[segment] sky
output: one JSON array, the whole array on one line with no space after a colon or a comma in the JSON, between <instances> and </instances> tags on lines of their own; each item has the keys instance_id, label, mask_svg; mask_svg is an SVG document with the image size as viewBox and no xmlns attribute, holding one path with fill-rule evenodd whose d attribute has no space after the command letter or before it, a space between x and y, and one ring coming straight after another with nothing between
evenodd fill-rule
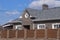
<instances>
[{"instance_id":1,"label":"sky","mask_svg":"<svg viewBox=\"0 0 60 40\"><path fill-rule=\"evenodd\" d=\"M43 4L48 4L50 8L55 7L60 7L60 0L0 0L0 25L4 24L10 21L20 17L25 9L27 8L40 9L41 9Z\"/></svg>"}]
</instances>

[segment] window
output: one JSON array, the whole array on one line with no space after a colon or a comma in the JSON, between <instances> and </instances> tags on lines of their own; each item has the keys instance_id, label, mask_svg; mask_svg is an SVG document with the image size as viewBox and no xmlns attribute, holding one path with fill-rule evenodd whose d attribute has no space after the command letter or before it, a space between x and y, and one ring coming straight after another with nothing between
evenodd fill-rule
<instances>
[{"instance_id":1,"label":"window","mask_svg":"<svg viewBox=\"0 0 60 40\"><path fill-rule=\"evenodd\" d=\"M46 27L46 25L44 24L38 24L37 27L37 29L45 29Z\"/></svg>"},{"instance_id":2,"label":"window","mask_svg":"<svg viewBox=\"0 0 60 40\"><path fill-rule=\"evenodd\" d=\"M29 14L27 12L25 15L25 18L28 18L29 16Z\"/></svg>"},{"instance_id":3,"label":"window","mask_svg":"<svg viewBox=\"0 0 60 40\"><path fill-rule=\"evenodd\" d=\"M22 30L22 25L16 25L16 29L18 30Z\"/></svg>"},{"instance_id":4,"label":"window","mask_svg":"<svg viewBox=\"0 0 60 40\"><path fill-rule=\"evenodd\" d=\"M11 24L7 24L1 27L5 28L3 29L13 29L13 25Z\"/></svg>"},{"instance_id":5,"label":"window","mask_svg":"<svg viewBox=\"0 0 60 40\"><path fill-rule=\"evenodd\" d=\"M54 23L56 24L52 24L52 29L55 29L60 28L60 23Z\"/></svg>"},{"instance_id":6,"label":"window","mask_svg":"<svg viewBox=\"0 0 60 40\"><path fill-rule=\"evenodd\" d=\"M11 26L7 26L3 28L7 30L8 29L13 29L13 25L9 25Z\"/></svg>"},{"instance_id":7,"label":"window","mask_svg":"<svg viewBox=\"0 0 60 40\"><path fill-rule=\"evenodd\" d=\"M30 25L24 25L24 28L30 30Z\"/></svg>"}]
</instances>

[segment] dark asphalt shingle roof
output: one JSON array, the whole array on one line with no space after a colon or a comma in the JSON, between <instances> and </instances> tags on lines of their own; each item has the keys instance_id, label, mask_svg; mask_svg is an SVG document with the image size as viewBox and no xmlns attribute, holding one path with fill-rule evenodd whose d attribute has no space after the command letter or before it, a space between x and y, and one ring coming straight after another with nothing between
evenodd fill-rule
<instances>
[{"instance_id":1,"label":"dark asphalt shingle roof","mask_svg":"<svg viewBox=\"0 0 60 40\"><path fill-rule=\"evenodd\" d=\"M22 21L21 18L16 18L18 19L12 20L13 21Z\"/></svg>"},{"instance_id":2,"label":"dark asphalt shingle roof","mask_svg":"<svg viewBox=\"0 0 60 40\"><path fill-rule=\"evenodd\" d=\"M30 15L35 16L36 16L36 19L32 21L35 21L46 20L59 19L60 19L60 7L54 7L56 8L52 8L45 10L41 10L31 9L27 9L27 11L28 11Z\"/></svg>"},{"instance_id":3,"label":"dark asphalt shingle roof","mask_svg":"<svg viewBox=\"0 0 60 40\"><path fill-rule=\"evenodd\" d=\"M23 21L19 18L13 20L10 22L5 23L7 24L1 25L3 26L9 24L13 24L11 25L16 24L21 24L22 22Z\"/></svg>"},{"instance_id":4,"label":"dark asphalt shingle roof","mask_svg":"<svg viewBox=\"0 0 60 40\"><path fill-rule=\"evenodd\" d=\"M8 23L22 23L22 22L21 18L16 18L18 19L13 20L10 22Z\"/></svg>"}]
</instances>

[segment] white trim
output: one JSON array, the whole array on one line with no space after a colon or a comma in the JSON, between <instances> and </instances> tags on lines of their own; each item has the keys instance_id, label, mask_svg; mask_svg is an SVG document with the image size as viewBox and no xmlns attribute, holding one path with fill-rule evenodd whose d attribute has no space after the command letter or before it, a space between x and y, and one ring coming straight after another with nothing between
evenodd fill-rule
<instances>
[{"instance_id":1,"label":"white trim","mask_svg":"<svg viewBox=\"0 0 60 40\"><path fill-rule=\"evenodd\" d=\"M52 24L52 29L54 29L54 24Z\"/></svg>"},{"instance_id":2,"label":"white trim","mask_svg":"<svg viewBox=\"0 0 60 40\"><path fill-rule=\"evenodd\" d=\"M1 27L6 27L11 25L12 24L8 24Z\"/></svg>"},{"instance_id":3,"label":"white trim","mask_svg":"<svg viewBox=\"0 0 60 40\"><path fill-rule=\"evenodd\" d=\"M16 25L16 29L21 30L22 30L22 25Z\"/></svg>"},{"instance_id":4,"label":"white trim","mask_svg":"<svg viewBox=\"0 0 60 40\"><path fill-rule=\"evenodd\" d=\"M44 24L37 24L37 29L46 29L46 25ZM45 28L41 28L38 26L43 25L44 27Z\"/></svg>"}]
</instances>

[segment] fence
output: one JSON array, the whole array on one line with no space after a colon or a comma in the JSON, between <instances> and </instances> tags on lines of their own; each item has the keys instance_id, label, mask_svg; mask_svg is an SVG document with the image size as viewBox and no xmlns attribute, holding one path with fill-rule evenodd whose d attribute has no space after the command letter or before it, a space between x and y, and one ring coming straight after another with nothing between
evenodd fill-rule
<instances>
[{"instance_id":1,"label":"fence","mask_svg":"<svg viewBox=\"0 0 60 40\"><path fill-rule=\"evenodd\" d=\"M59 40L60 38L60 29L41 29L39 30L0 30L0 40L36 40L34 39L39 40L57 40L58 39Z\"/></svg>"}]
</instances>

